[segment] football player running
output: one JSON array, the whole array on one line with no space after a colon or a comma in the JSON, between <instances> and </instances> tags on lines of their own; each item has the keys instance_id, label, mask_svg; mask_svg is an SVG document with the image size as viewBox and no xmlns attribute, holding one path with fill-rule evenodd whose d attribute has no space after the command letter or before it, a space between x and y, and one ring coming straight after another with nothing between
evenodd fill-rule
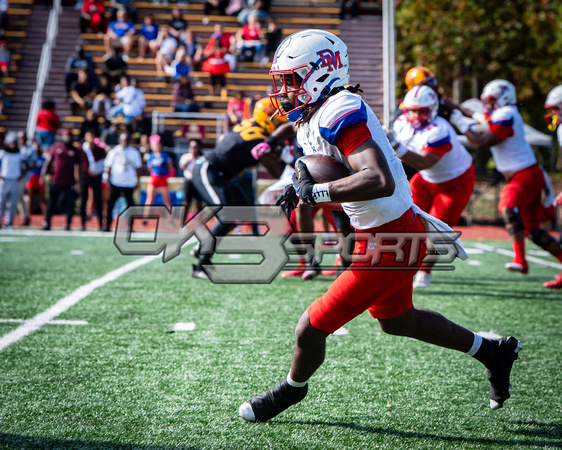
<instances>
[{"instance_id":1,"label":"football player running","mask_svg":"<svg viewBox=\"0 0 562 450\"><path fill-rule=\"evenodd\" d=\"M286 164L292 163L293 156L283 151L283 142L287 139L293 137L295 132L292 124L287 122L287 118L279 115L274 116L275 110L267 97L257 102L254 108L252 119L245 120L224 136L213 150L203 150L203 157L198 160L193 170L193 185L207 205L240 206L250 206L255 203L233 179L250 168L261 163L275 179L280 177ZM201 253L196 249L192 254L200 259L198 264L193 266L192 278L208 279L204 267L210 264L212 253ZM224 236L234 229L236 225L227 225L219 221L210 229L212 236Z\"/></svg>"},{"instance_id":2,"label":"football player running","mask_svg":"<svg viewBox=\"0 0 562 450\"><path fill-rule=\"evenodd\" d=\"M546 110L545 119L548 125L549 130L552 131L557 130L557 135L558 145L562 151L562 126L558 126L562 123L562 85L559 85L551 90L548 95L545 102L544 107ZM544 287L556 289L562 289L562 272L553 280L543 283ZM562 192L556 198L557 205L562 205ZM562 233L558 241L561 242L562 238Z\"/></svg>"},{"instance_id":3,"label":"football player running","mask_svg":"<svg viewBox=\"0 0 562 450\"><path fill-rule=\"evenodd\" d=\"M319 153L335 157L352 169L353 175L328 183L317 184L303 164L297 163L297 174L277 202L289 212L299 200L310 205L332 202L341 203L356 231L366 233L396 233L397 239L401 236L425 235L427 226L453 233L451 229L414 205L405 174L374 113L358 94L358 87L345 88L349 79L348 47L336 36L326 31L310 29L298 32L285 39L277 49L271 68L275 91L270 95L275 105L297 125L297 138L305 154ZM497 410L509 397L509 377L513 363L521 347L514 337L489 340L450 321L438 312L412 306L412 280L425 254L425 247L421 243L416 250L409 240L403 247L406 261L397 260L390 254L377 255L378 246L360 242L356 249L358 254L375 256L372 271L366 259L355 262L335 280L326 293L314 301L301 317L296 327L294 352L289 374L269 390L243 403L239 409L239 415L249 421L267 421L301 400L307 395L309 379L324 361L326 337L366 310L378 320L383 332L409 337L462 352L474 357L486 366L490 383L490 406ZM457 242L458 256L466 257L462 246ZM416 262L408 264L410 257Z\"/></svg>"},{"instance_id":4,"label":"football player running","mask_svg":"<svg viewBox=\"0 0 562 450\"><path fill-rule=\"evenodd\" d=\"M454 105L457 109L451 114L451 121L476 149L485 149L490 148L497 168L509 181L502 191L498 208L504 219L505 227L512 238L512 245L515 256L513 261L505 265L506 270L528 274L529 268L525 255L525 243L524 239L526 235L537 245L550 253L562 263L562 249L558 243L548 232L541 228L542 206L542 192L547 185L546 174L537 163L533 150L524 137L523 121L516 106L516 90L512 83L505 80L498 79L490 82L485 86L481 94L481 99L486 109L485 113L475 112L460 105ZM470 117L488 127L478 131L471 129L471 125L463 117Z\"/></svg>"},{"instance_id":5,"label":"football player running","mask_svg":"<svg viewBox=\"0 0 562 450\"><path fill-rule=\"evenodd\" d=\"M424 211L439 219L452 227L456 225L474 190L475 174L471 156L457 138L456 132L446 120L438 116L438 97L429 86L415 86L406 95L403 104L403 114L394 122L393 131L389 138L397 156L404 162L419 171L410 179L410 187L413 197L413 202ZM425 263L414 279L413 288L426 288L430 286L432 277L431 273L432 263Z\"/></svg>"}]
</instances>

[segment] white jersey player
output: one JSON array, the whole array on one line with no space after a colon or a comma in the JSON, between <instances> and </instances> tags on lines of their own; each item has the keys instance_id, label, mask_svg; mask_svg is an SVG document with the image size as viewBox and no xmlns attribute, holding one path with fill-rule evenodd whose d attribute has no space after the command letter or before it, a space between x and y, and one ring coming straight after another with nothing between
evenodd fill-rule
<instances>
[{"instance_id":1,"label":"white jersey player","mask_svg":"<svg viewBox=\"0 0 562 450\"><path fill-rule=\"evenodd\" d=\"M242 404L238 415L249 421L266 421L303 399L307 393L309 379L324 361L326 337L366 310L377 319L384 332L409 337L464 352L475 357L487 367L491 384L491 407L496 410L509 396L509 374L520 347L516 339L511 337L497 340L486 339L450 321L436 312L414 307L412 303L412 280L425 254L425 245L414 246L406 237L425 235L427 227L436 226L452 231L446 225L423 212L413 204L403 170L373 113L357 94L358 86L346 88L349 78L348 48L336 35L322 30L304 30L287 37L277 49L270 73L274 78L275 90L271 95L280 113L297 123L299 143L306 153L324 153L345 161L354 173L350 176L322 184L316 183L302 162L297 162L293 185L288 185L277 203L290 212L299 200L312 206L326 202L341 203L358 229L375 237L381 232L391 240L405 242L397 259L392 253L379 254L377 241L358 242L357 251L366 256L373 256L371 262L355 262L335 280L326 293L314 301L300 319L295 334L295 347L290 371L287 377L267 391Z\"/></svg>"},{"instance_id":2,"label":"white jersey player","mask_svg":"<svg viewBox=\"0 0 562 450\"><path fill-rule=\"evenodd\" d=\"M394 146L397 155L410 166L419 171L411 178L410 183L414 203L423 210L451 226L456 225L469 201L474 189L475 174L471 156L458 139L456 133L448 121L437 115L439 102L438 97L429 86L416 86L406 94L403 104L403 113L393 124L393 137L396 142ZM431 264L424 264L414 280L414 288L425 288L431 285Z\"/></svg>"}]
</instances>

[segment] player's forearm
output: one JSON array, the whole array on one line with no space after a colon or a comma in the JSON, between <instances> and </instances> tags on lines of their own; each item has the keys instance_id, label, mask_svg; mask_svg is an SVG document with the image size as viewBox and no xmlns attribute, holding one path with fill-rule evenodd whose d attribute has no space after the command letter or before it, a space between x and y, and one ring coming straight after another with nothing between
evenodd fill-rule
<instances>
[{"instance_id":1,"label":"player's forearm","mask_svg":"<svg viewBox=\"0 0 562 450\"><path fill-rule=\"evenodd\" d=\"M378 170L366 169L345 178L328 183L328 187L331 200L337 203L359 201L366 201L390 196L394 193L395 185L393 178L386 176Z\"/></svg>"}]
</instances>

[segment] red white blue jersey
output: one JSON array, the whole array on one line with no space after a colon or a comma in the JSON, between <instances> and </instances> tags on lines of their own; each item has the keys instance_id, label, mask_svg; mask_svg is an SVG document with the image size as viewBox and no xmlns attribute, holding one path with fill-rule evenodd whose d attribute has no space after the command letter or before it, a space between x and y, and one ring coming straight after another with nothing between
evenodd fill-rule
<instances>
[{"instance_id":1,"label":"red white blue jersey","mask_svg":"<svg viewBox=\"0 0 562 450\"><path fill-rule=\"evenodd\" d=\"M392 196L366 201L350 202L342 203L343 209L350 218L350 223L355 229L362 230L380 226L400 217L413 205L412 196L407 179L400 161L395 155L376 116L359 95L343 90L327 100L321 108L317 111L309 122L299 126L297 133L297 139L305 154L324 154L334 157L343 163L353 172L344 154L336 144L342 135L342 131L350 127L367 127L372 138L382 150L388 162L395 184L395 190Z\"/></svg>"},{"instance_id":2,"label":"red white blue jersey","mask_svg":"<svg viewBox=\"0 0 562 450\"><path fill-rule=\"evenodd\" d=\"M491 115L486 115L490 132L503 141L492 147L491 151L496 164L497 169L501 172L514 171L519 171L529 167L537 163L534 153L530 145L525 139L524 134L523 121L516 107L512 105L508 105L494 110Z\"/></svg>"},{"instance_id":3,"label":"red white blue jersey","mask_svg":"<svg viewBox=\"0 0 562 450\"><path fill-rule=\"evenodd\" d=\"M162 151L159 155L151 153L147 162L147 167L150 169L151 175L163 176L167 176L169 173L168 164L173 161L170 155L166 152Z\"/></svg>"},{"instance_id":4,"label":"red white blue jersey","mask_svg":"<svg viewBox=\"0 0 562 450\"><path fill-rule=\"evenodd\" d=\"M415 131L403 113L394 123L393 128L396 141L414 153L428 152L439 156L440 160L430 168L419 171L421 177L428 182L436 184L443 183L458 177L468 170L472 164L472 157L466 149L459 141L453 128L446 120L438 116L427 126Z\"/></svg>"}]
</instances>

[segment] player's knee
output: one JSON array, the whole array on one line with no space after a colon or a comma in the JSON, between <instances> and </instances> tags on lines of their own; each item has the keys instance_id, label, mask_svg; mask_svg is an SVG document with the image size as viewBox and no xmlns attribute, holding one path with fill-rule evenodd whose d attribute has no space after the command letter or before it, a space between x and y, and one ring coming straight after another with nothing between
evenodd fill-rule
<instances>
[{"instance_id":1,"label":"player's knee","mask_svg":"<svg viewBox=\"0 0 562 450\"><path fill-rule=\"evenodd\" d=\"M504 223L506 228L510 235L513 235L521 231L525 231L525 226L521 217L518 212L516 208L506 208L502 213L504 217Z\"/></svg>"},{"instance_id":2,"label":"player's knee","mask_svg":"<svg viewBox=\"0 0 562 450\"><path fill-rule=\"evenodd\" d=\"M414 336L416 333L416 326L415 322L409 317L400 316L392 319L379 319L379 324L383 332L390 335L401 336Z\"/></svg>"},{"instance_id":3,"label":"player's knee","mask_svg":"<svg viewBox=\"0 0 562 450\"><path fill-rule=\"evenodd\" d=\"M555 239L547 232L543 229L539 228L529 233L529 238L537 245L544 249L545 249L555 242Z\"/></svg>"},{"instance_id":4,"label":"player's knee","mask_svg":"<svg viewBox=\"0 0 562 450\"><path fill-rule=\"evenodd\" d=\"M295 344L299 347L303 348L306 347L310 347L316 345L323 340L325 340L329 334L312 326L307 312L305 312L299 321L296 328L295 333Z\"/></svg>"}]
</instances>

